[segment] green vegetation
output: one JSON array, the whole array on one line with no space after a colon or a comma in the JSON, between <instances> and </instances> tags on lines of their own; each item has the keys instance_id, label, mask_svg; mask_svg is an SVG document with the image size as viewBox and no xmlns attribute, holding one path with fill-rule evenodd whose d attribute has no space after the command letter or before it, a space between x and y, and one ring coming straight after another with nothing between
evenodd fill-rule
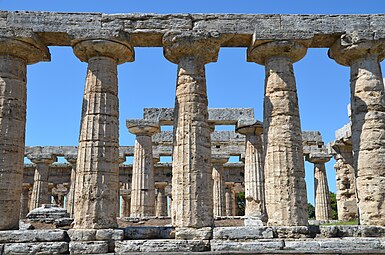
<instances>
[{"instance_id":1,"label":"green vegetation","mask_svg":"<svg viewBox=\"0 0 385 255\"><path fill-rule=\"evenodd\" d=\"M338 219L337 202L336 198L336 194L332 192L329 193L331 203L332 213L332 218L333 220L337 220Z\"/></svg>"},{"instance_id":2,"label":"green vegetation","mask_svg":"<svg viewBox=\"0 0 385 255\"><path fill-rule=\"evenodd\" d=\"M311 219L315 219L315 207L310 203L308 203L308 218Z\"/></svg>"},{"instance_id":3,"label":"green vegetation","mask_svg":"<svg viewBox=\"0 0 385 255\"><path fill-rule=\"evenodd\" d=\"M237 199L238 211L238 215L241 216L245 215L245 204L246 206L245 192L240 192L239 194L238 192Z\"/></svg>"},{"instance_id":4,"label":"green vegetation","mask_svg":"<svg viewBox=\"0 0 385 255\"><path fill-rule=\"evenodd\" d=\"M355 220L350 221L346 222L344 222L340 221L342 222L329 223L321 224L323 226L330 226L345 225L358 225L358 221L357 219Z\"/></svg>"}]
</instances>

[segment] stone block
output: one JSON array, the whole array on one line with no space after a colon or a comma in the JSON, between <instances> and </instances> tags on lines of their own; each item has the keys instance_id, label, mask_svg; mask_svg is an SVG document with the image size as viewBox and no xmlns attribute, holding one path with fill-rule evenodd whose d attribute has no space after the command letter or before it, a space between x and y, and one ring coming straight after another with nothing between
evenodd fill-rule
<instances>
[{"instance_id":1,"label":"stone block","mask_svg":"<svg viewBox=\"0 0 385 255\"><path fill-rule=\"evenodd\" d=\"M113 240L115 241L119 241L124 239L124 231L121 229L100 229L96 231L96 240L99 241L109 241Z\"/></svg>"},{"instance_id":2,"label":"stone block","mask_svg":"<svg viewBox=\"0 0 385 255\"><path fill-rule=\"evenodd\" d=\"M275 226L277 227L272 227L274 238L304 238L309 237L316 234L310 232L309 229L309 227L305 226Z\"/></svg>"},{"instance_id":3,"label":"stone block","mask_svg":"<svg viewBox=\"0 0 385 255\"><path fill-rule=\"evenodd\" d=\"M104 254L108 253L109 245L110 244L106 241L77 241L73 242L70 242L69 247L70 254Z\"/></svg>"},{"instance_id":4,"label":"stone block","mask_svg":"<svg viewBox=\"0 0 385 255\"><path fill-rule=\"evenodd\" d=\"M273 233L272 228L266 227L258 227L246 226L244 227L220 227L214 228L213 233L213 238L215 239L230 240L239 240L260 239L272 239L273 237Z\"/></svg>"},{"instance_id":5,"label":"stone block","mask_svg":"<svg viewBox=\"0 0 385 255\"><path fill-rule=\"evenodd\" d=\"M176 228L175 231L175 239L186 240L208 240L212 238L213 232L212 228L210 227L206 227L204 228L197 228L199 229L191 228Z\"/></svg>"},{"instance_id":6,"label":"stone block","mask_svg":"<svg viewBox=\"0 0 385 255\"><path fill-rule=\"evenodd\" d=\"M238 252L255 252L268 251L266 250L273 251L278 251L283 249L284 247L284 241L282 240L274 240L272 239L266 240L250 241L244 242L224 240L217 240L213 239L215 240L211 240L211 251L214 252L226 251L231 252L229 251Z\"/></svg>"},{"instance_id":7,"label":"stone block","mask_svg":"<svg viewBox=\"0 0 385 255\"><path fill-rule=\"evenodd\" d=\"M68 240L68 236L64 230L46 229L48 230L16 230L4 231L0 231L0 243L20 243L41 242L57 242L64 241Z\"/></svg>"},{"instance_id":8,"label":"stone block","mask_svg":"<svg viewBox=\"0 0 385 255\"><path fill-rule=\"evenodd\" d=\"M210 246L209 241L195 240L127 240L123 241L117 241L115 244L115 254L124 254L132 252L145 252L153 254L157 252L201 252L210 250Z\"/></svg>"},{"instance_id":9,"label":"stone block","mask_svg":"<svg viewBox=\"0 0 385 255\"><path fill-rule=\"evenodd\" d=\"M71 241L95 241L96 239L96 231L98 230L90 229L70 229L69 231L68 229L68 234Z\"/></svg>"},{"instance_id":10,"label":"stone block","mask_svg":"<svg viewBox=\"0 0 385 255\"><path fill-rule=\"evenodd\" d=\"M145 226L141 227L128 227L124 229L124 238L127 239L131 240L146 239L170 239L174 238L174 228L172 227L162 227Z\"/></svg>"},{"instance_id":11,"label":"stone block","mask_svg":"<svg viewBox=\"0 0 385 255\"><path fill-rule=\"evenodd\" d=\"M60 254L68 254L69 250L69 246L67 242L35 242L33 243L12 243L4 244L4 247L2 255L13 255L20 254L18 255L33 254L45 255Z\"/></svg>"},{"instance_id":12,"label":"stone block","mask_svg":"<svg viewBox=\"0 0 385 255\"><path fill-rule=\"evenodd\" d=\"M322 237L385 237L385 227L377 226L360 226L350 225L352 226L346 225L347 226L342 225L340 226L321 226L319 227L320 231L319 236Z\"/></svg>"}]
</instances>

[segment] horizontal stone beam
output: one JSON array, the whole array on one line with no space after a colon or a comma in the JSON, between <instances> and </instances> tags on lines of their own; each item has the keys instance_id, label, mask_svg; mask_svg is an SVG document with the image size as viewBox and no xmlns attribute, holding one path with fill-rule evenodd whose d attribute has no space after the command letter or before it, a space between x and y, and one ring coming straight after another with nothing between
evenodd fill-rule
<instances>
[{"instance_id":1,"label":"horizontal stone beam","mask_svg":"<svg viewBox=\"0 0 385 255\"><path fill-rule=\"evenodd\" d=\"M353 31L364 31L373 32L373 39L385 38L385 15L381 14L361 15L299 15L277 14L273 15L265 14L118 14L84 13L33 12L27 11L1 11L0 16L0 28L21 29L29 29L39 34L46 45L71 46L77 40L99 37L114 37L120 33L129 33L132 46L140 47L160 47L162 43L162 35L171 30L201 30L208 31L217 30L222 36L222 47L245 47L249 46L254 33L254 39L259 40L292 39L311 38L311 47L328 47L343 33Z\"/></svg>"},{"instance_id":2,"label":"horizontal stone beam","mask_svg":"<svg viewBox=\"0 0 385 255\"><path fill-rule=\"evenodd\" d=\"M209 118L210 122L216 125L236 125L239 120L249 120L254 121L254 108L208 108ZM174 108L144 108L144 112L143 119L146 119L154 121L158 121L162 125L172 125L174 117Z\"/></svg>"}]
</instances>

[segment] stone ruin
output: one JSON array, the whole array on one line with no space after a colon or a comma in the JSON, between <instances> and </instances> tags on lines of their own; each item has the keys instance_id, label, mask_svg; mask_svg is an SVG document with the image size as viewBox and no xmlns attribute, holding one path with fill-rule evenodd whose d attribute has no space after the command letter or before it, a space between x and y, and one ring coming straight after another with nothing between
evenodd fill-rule
<instances>
[{"instance_id":1,"label":"stone ruin","mask_svg":"<svg viewBox=\"0 0 385 255\"><path fill-rule=\"evenodd\" d=\"M202 252L217 254L306 254L316 252L320 254L385 254L385 185L383 180L385 172L385 113L384 87L379 62L384 59L385 15L263 15L221 14L127 14L16 12L1 11L0 16L0 135L0 254L121 254L142 252L155 253L163 252L180 253ZM26 95L26 65L51 60L48 46L71 46L78 59L88 63L79 141L78 147L25 147ZM341 132L337 132L336 140L325 147L319 132L301 132L293 63L304 57L308 48L329 48L329 57L351 69L351 123ZM143 119L126 121L128 131L136 135L135 146L119 147L118 126L117 65L134 60L134 47L163 47L165 58L178 65L175 109L155 108L145 109ZM263 122L255 120L252 109L208 109L205 75L205 64L216 61L220 47L247 47L247 60L266 66L266 72ZM359 226L318 225L308 221L304 160L314 163L316 218L321 222L330 220L331 214L325 164L333 155L336 160L338 213L339 220L347 221L359 217ZM245 191L245 216L237 216L235 193ZM234 125L234 131L215 131L215 125ZM164 224L159 226L140 226L155 219ZM64 156L69 164L53 164L59 156ZM172 163L160 163L160 156L172 156ZM239 156L240 163L227 163L229 156ZM173 132L160 131L162 125L173 125ZM135 157L132 165L123 164L127 156ZM24 155L34 163L23 167ZM237 226L220 226L226 220Z\"/></svg>"}]
</instances>

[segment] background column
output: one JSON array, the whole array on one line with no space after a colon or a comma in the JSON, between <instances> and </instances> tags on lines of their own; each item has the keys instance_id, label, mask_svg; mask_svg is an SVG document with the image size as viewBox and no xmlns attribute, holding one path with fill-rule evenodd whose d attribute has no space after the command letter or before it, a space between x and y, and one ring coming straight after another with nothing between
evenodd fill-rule
<instances>
[{"instance_id":1,"label":"background column","mask_svg":"<svg viewBox=\"0 0 385 255\"><path fill-rule=\"evenodd\" d=\"M77 155L72 155L74 156L66 156L65 158L72 168L71 171L71 175L69 191L67 194L66 205L66 206L67 211L72 219L74 216L74 203L76 184L76 169L77 159Z\"/></svg>"},{"instance_id":2,"label":"background column","mask_svg":"<svg viewBox=\"0 0 385 255\"><path fill-rule=\"evenodd\" d=\"M212 163L213 167L212 177L213 179L213 212L214 216L224 216L226 215L225 192L225 183L224 168L224 164L228 161L229 157L230 156L224 155L212 155L211 158Z\"/></svg>"},{"instance_id":3,"label":"background column","mask_svg":"<svg viewBox=\"0 0 385 255\"><path fill-rule=\"evenodd\" d=\"M157 191L156 198L156 211L155 215L158 217L163 216L167 216L167 202L166 191L165 189L168 184L167 182L159 182L155 184L155 187Z\"/></svg>"},{"instance_id":4,"label":"background column","mask_svg":"<svg viewBox=\"0 0 385 255\"><path fill-rule=\"evenodd\" d=\"M112 228L117 227L116 203L118 203L119 175L119 108L118 95L117 64L133 60L133 50L127 43L105 40L87 40L77 43L73 48L75 54L82 62L88 62L88 66L85 90L83 100L83 105L76 172L75 208L75 229L88 229Z\"/></svg>"}]
</instances>

